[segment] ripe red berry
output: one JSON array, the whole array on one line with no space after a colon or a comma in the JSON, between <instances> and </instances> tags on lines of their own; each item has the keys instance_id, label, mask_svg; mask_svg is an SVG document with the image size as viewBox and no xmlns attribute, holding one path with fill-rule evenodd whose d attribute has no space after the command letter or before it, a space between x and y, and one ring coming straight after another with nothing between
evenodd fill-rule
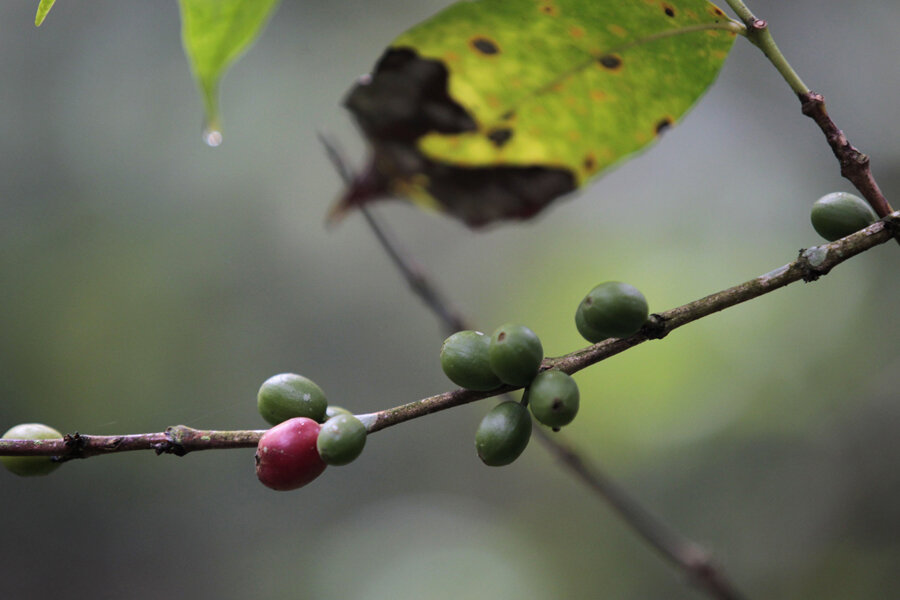
<instances>
[{"instance_id":1,"label":"ripe red berry","mask_svg":"<svg viewBox=\"0 0 900 600\"><path fill-rule=\"evenodd\" d=\"M305 417L296 417L283 422L267 431L260 439L256 455L256 473L260 481L269 488L282 491L296 489L310 483L324 471L326 467L317 450L317 442L320 426L316 421Z\"/></svg>"}]
</instances>

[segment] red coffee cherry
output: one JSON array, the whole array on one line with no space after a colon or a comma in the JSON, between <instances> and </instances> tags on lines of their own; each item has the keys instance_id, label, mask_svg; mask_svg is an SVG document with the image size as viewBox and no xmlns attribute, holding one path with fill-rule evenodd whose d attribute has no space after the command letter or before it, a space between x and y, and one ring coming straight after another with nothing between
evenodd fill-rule
<instances>
[{"instance_id":1,"label":"red coffee cherry","mask_svg":"<svg viewBox=\"0 0 900 600\"><path fill-rule=\"evenodd\" d=\"M256 471L258 479L269 488L281 491L296 489L308 484L320 475L326 469L326 463L322 461L317 450L317 442L320 426L316 421L305 417L296 417L283 422L267 431L260 439L256 455Z\"/></svg>"}]
</instances>

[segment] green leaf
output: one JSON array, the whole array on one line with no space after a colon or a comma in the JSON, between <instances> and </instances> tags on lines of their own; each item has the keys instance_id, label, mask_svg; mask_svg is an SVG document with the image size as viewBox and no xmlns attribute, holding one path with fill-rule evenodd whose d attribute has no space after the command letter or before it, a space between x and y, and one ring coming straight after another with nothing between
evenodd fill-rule
<instances>
[{"instance_id":1,"label":"green leaf","mask_svg":"<svg viewBox=\"0 0 900 600\"><path fill-rule=\"evenodd\" d=\"M393 42L392 48L413 48L420 56L441 61L449 71L449 94L475 118L476 130L453 134L430 133L419 139L419 147L426 157L463 166L504 165L561 167L573 172L579 186L619 159L649 144L688 110L715 79L733 43L738 26L706 0L674 0L666 2L645 0L483 0L457 3L430 20L406 32Z\"/></svg>"},{"instance_id":2,"label":"green leaf","mask_svg":"<svg viewBox=\"0 0 900 600\"><path fill-rule=\"evenodd\" d=\"M202 93L206 116L206 140L212 146L221 142L218 96L219 83L225 71L249 46L257 37L277 4L279 0L179 0L182 22L182 41L194 75Z\"/></svg>"},{"instance_id":3,"label":"green leaf","mask_svg":"<svg viewBox=\"0 0 900 600\"><path fill-rule=\"evenodd\" d=\"M43 22L53 6L56 0L41 0L38 7L35 19L35 26L39 27Z\"/></svg>"}]
</instances>

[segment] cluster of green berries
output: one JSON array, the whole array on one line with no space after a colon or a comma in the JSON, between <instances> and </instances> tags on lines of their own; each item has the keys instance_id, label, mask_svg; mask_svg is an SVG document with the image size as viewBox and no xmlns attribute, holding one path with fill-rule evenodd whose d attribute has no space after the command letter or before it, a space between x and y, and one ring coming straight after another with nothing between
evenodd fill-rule
<instances>
[{"instance_id":1,"label":"cluster of green berries","mask_svg":"<svg viewBox=\"0 0 900 600\"><path fill-rule=\"evenodd\" d=\"M833 192L822 197L813 204L810 217L814 228L825 240L834 241L851 234L872 224L877 218L867 203L857 196L843 192Z\"/></svg>"},{"instance_id":2,"label":"cluster of green berries","mask_svg":"<svg viewBox=\"0 0 900 600\"><path fill-rule=\"evenodd\" d=\"M256 472L259 479L266 486L276 490L293 490L308 484L320 475L328 465L345 465L356 459L364 448L367 432L362 422L347 410L336 406L329 406L323 390L311 380L300 375L285 373L271 377L262 384L257 397L258 410L263 418L273 426L259 440L256 455Z\"/></svg>"},{"instance_id":3,"label":"cluster of green berries","mask_svg":"<svg viewBox=\"0 0 900 600\"><path fill-rule=\"evenodd\" d=\"M454 383L469 390L488 391L496 389L503 384L527 388L522 402L505 401L493 408L480 423L475 436L476 451L480 459L489 466L501 466L511 463L522 453L529 442L532 430L531 415L542 424L557 429L571 422L577 413L579 404L579 392L574 380L567 374L555 369L539 372L543 354L542 345L537 335L527 326L509 323L498 327L491 336L469 330L457 332L445 340L441 349L441 365L444 372Z\"/></svg>"},{"instance_id":4,"label":"cluster of green berries","mask_svg":"<svg viewBox=\"0 0 900 600\"><path fill-rule=\"evenodd\" d=\"M31 476L48 475L62 464L48 456L0 456L0 461L7 470L19 476ZM27 440L47 440L63 438L63 434L51 427L38 423L25 423L14 426L3 434L2 439Z\"/></svg>"},{"instance_id":5,"label":"cluster of green berries","mask_svg":"<svg viewBox=\"0 0 900 600\"><path fill-rule=\"evenodd\" d=\"M494 407L482 420L476 432L475 443L478 456L488 466L500 466L512 463L526 448L532 432L532 418L556 431L573 421L578 411L580 400L579 388L572 377L557 369L540 370L543 354L543 347L537 335L525 325L509 323L498 327L489 337L481 332L466 330L455 333L444 341L440 355L442 369L451 381L464 388L475 391L492 391L504 384L525 388L522 402L506 401ZM595 343L611 337L627 337L637 332L648 319L649 309L645 297L633 286L619 282L605 282L592 289L578 306L575 319L577 329L588 341Z\"/></svg>"}]
</instances>

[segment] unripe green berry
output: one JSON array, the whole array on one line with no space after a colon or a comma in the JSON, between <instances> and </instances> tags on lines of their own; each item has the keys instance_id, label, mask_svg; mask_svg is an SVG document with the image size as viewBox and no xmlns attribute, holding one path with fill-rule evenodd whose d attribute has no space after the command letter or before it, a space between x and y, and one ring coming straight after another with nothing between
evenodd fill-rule
<instances>
[{"instance_id":1,"label":"unripe green berry","mask_svg":"<svg viewBox=\"0 0 900 600\"><path fill-rule=\"evenodd\" d=\"M814 203L811 212L811 222L816 232L829 241L834 241L851 234L872 224L877 218L867 203L855 195L843 192L833 192L822 197Z\"/></svg>"},{"instance_id":2,"label":"unripe green berry","mask_svg":"<svg viewBox=\"0 0 900 600\"><path fill-rule=\"evenodd\" d=\"M366 443L367 432L365 427L361 421L351 414L338 414L325 422L320 429L317 442L317 447L319 455L326 464L338 466L350 463L360 455Z\"/></svg>"},{"instance_id":3,"label":"unripe green berry","mask_svg":"<svg viewBox=\"0 0 900 600\"><path fill-rule=\"evenodd\" d=\"M490 367L503 383L518 386L523 386L528 384L537 373L543 358L543 349L539 337L529 328L522 325L508 323L497 328L493 333L490 341L489 354Z\"/></svg>"},{"instance_id":4,"label":"unripe green berry","mask_svg":"<svg viewBox=\"0 0 900 600\"><path fill-rule=\"evenodd\" d=\"M585 319L584 312L584 302L578 304L579 305L576 311L575 318L576 327L581 336L587 341L593 343L597 343L607 339L607 336L590 326Z\"/></svg>"},{"instance_id":5,"label":"unripe green berry","mask_svg":"<svg viewBox=\"0 0 900 600\"><path fill-rule=\"evenodd\" d=\"M257 395L259 413L269 424L276 425L291 418L302 417L309 418L319 422L324 420L327 407L327 401L323 390L311 380L300 375L289 373L283 373L269 378L261 386Z\"/></svg>"},{"instance_id":6,"label":"unripe green berry","mask_svg":"<svg viewBox=\"0 0 900 600\"><path fill-rule=\"evenodd\" d=\"M31 476L46 475L58 468L61 463L53 461L52 457L46 456L0 456L0 461L7 470L19 476ZM53 428L43 424L35 423L24 423L13 427L3 434L2 439L37 440L58 439L63 438L62 434Z\"/></svg>"},{"instance_id":7,"label":"unripe green berry","mask_svg":"<svg viewBox=\"0 0 900 600\"><path fill-rule=\"evenodd\" d=\"M488 391L499 387L501 382L491 368L489 358L490 338L482 333L469 330L463 330L455 333L445 340L441 349L440 358L442 370L452 382L464 388L476 391Z\"/></svg>"},{"instance_id":8,"label":"unripe green berry","mask_svg":"<svg viewBox=\"0 0 900 600\"><path fill-rule=\"evenodd\" d=\"M557 429L570 423L575 417L579 409L580 397L579 390L573 378L560 370L550 369L538 374L527 389L528 401L533 415L539 422L552 428Z\"/></svg>"},{"instance_id":9,"label":"unripe green berry","mask_svg":"<svg viewBox=\"0 0 900 600\"><path fill-rule=\"evenodd\" d=\"M614 337L618 338L627 337L637 332L646 321L649 313L647 301L641 292L634 287L626 283L612 281L599 284L593 288L582 301L584 318L587 325L593 330L607 337Z\"/></svg>"},{"instance_id":10,"label":"unripe green berry","mask_svg":"<svg viewBox=\"0 0 900 600\"><path fill-rule=\"evenodd\" d=\"M489 466L501 466L509 464L518 458L527 446L532 432L532 421L527 409L518 402L506 401L498 405L485 415L478 428L475 437L476 452L483 463Z\"/></svg>"}]
</instances>

